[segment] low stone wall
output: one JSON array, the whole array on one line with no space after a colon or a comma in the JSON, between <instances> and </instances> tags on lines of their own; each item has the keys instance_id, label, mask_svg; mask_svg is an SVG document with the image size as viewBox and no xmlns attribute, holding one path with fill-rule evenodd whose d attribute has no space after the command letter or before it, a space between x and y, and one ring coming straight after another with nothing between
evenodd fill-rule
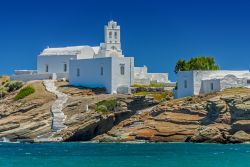
<instances>
[{"instance_id":1,"label":"low stone wall","mask_svg":"<svg viewBox=\"0 0 250 167\"><path fill-rule=\"evenodd\" d=\"M56 73L56 78L59 79L64 79L68 80L69 78L69 74L67 73Z\"/></svg>"},{"instance_id":2,"label":"low stone wall","mask_svg":"<svg viewBox=\"0 0 250 167\"><path fill-rule=\"evenodd\" d=\"M131 87L130 90L131 88L131 93L146 92L158 92L169 91L173 91L174 87Z\"/></svg>"},{"instance_id":3,"label":"low stone wall","mask_svg":"<svg viewBox=\"0 0 250 167\"><path fill-rule=\"evenodd\" d=\"M134 84L140 84L145 85L150 84L150 79L148 78L141 79L139 78L134 78Z\"/></svg>"},{"instance_id":4,"label":"low stone wall","mask_svg":"<svg viewBox=\"0 0 250 167\"><path fill-rule=\"evenodd\" d=\"M10 80L16 80L26 82L34 80L41 80L56 79L54 80L64 79L68 80L68 73L59 73L55 74L49 73L47 74L34 74L30 75L32 74L18 75L14 75L10 76Z\"/></svg>"},{"instance_id":5,"label":"low stone wall","mask_svg":"<svg viewBox=\"0 0 250 167\"><path fill-rule=\"evenodd\" d=\"M169 82L168 77L168 73L148 73L148 76L151 82L160 83L168 83Z\"/></svg>"},{"instance_id":6,"label":"low stone wall","mask_svg":"<svg viewBox=\"0 0 250 167\"><path fill-rule=\"evenodd\" d=\"M10 80L16 80L26 82L34 80L45 80L50 79L52 78L52 74L36 74L34 75L14 75L10 76Z\"/></svg>"},{"instance_id":7,"label":"low stone wall","mask_svg":"<svg viewBox=\"0 0 250 167\"><path fill-rule=\"evenodd\" d=\"M15 70L15 75L32 75L37 74L37 70Z\"/></svg>"}]
</instances>

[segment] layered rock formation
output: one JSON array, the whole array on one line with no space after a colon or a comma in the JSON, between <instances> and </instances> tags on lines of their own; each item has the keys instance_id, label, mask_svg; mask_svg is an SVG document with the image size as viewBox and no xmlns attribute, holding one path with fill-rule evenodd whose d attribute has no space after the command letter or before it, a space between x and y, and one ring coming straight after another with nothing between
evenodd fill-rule
<instances>
[{"instance_id":1,"label":"layered rock formation","mask_svg":"<svg viewBox=\"0 0 250 167\"><path fill-rule=\"evenodd\" d=\"M97 95L95 96L82 98L71 96L64 110L64 112L67 116L65 123L68 128L65 129L57 135L68 141L86 141L90 140L96 136L107 132L112 129L113 126L135 114L139 109L143 109L152 106L157 103L151 98L127 96L127 95L123 96L101 95ZM94 108L95 103L104 100L109 100L112 99L116 99L120 105L119 105L114 112L104 114L96 112ZM86 112L86 105L88 105L89 110Z\"/></svg>"},{"instance_id":2,"label":"layered rock formation","mask_svg":"<svg viewBox=\"0 0 250 167\"><path fill-rule=\"evenodd\" d=\"M250 113L250 100L249 89L231 89L220 93L197 97L180 99L169 101L157 106L150 111L142 114L137 114L115 126L107 133L96 137L94 140L101 141L132 141L141 140L153 142L203 142L226 143L237 143L250 141L249 135L250 131L249 125L250 121L249 111Z\"/></svg>"},{"instance_id":3,"label":"layered rock formation","mask_svg":"<svg viewBox=\"0 0 250 167\"><path fill-rule=\"evenodd\" d=\"M57 133L53 133L53 138L60 138L65 141L84 141L117 142L138 141L161 142L204 142L227 143L250 142L250 89L245 89L241 88L235 89L229 89L219 93L202 96L171 100L164 102L155 101L153 97L147 96L141 96L137 97L130 95L111 95L103 94L103 90L99 89L94 90L71 87L64 82L56 82L58 92L68 96L67 102L61 107L66 118L63 123L67 126ZM52 130L52 114L50 109L55 102L57 98L54 93L47 92L42 82L37 81L29 83L36 89L35 93L21 100L15 101L13 99L17 92L13 92L0 101L0 138L19 139L34 139L51 134ZM103 113L95 111L95 104L104 100L115 100L120 104L112 111Z\"/></svg>"},{"instance_id":4,"label":"layered rock formation","mask_svg":"<svg viewBox=\"0 0 250 167\"><path fill-rule=\"evenodd\" d=\"M34 138L40 135L42 135L51 131L51 123L52 119L51 115L50 108L54 101L56 97L52 94L46 91L44 85L40 81L36 82L28 83L35 88L36 92L33 94L21 100L14 101L14 96L18 93L16 92L12 93L3 99L0 100L0 138L19 139L27 139Z\"/></svg>"}]
</instances>

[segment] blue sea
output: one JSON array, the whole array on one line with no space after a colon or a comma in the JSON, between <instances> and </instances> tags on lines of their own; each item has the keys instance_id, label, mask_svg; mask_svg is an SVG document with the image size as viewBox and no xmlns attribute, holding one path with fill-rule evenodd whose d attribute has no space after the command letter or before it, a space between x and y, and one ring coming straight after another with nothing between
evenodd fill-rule
<instances>
[{"instance_id":1,"label":"blue sea","mask_svg":"<svg viewBox=\"0 0 250 167\"><path fill-rule=\"evenodd\" d=\"M0 167L218 167L245 167L250 166L250 145L244 144L233 145L207 144L173 143L165 144L104 144L82 143L61 143L39 144L26 144L0 143Z\"/></svg>"}]
</instances>

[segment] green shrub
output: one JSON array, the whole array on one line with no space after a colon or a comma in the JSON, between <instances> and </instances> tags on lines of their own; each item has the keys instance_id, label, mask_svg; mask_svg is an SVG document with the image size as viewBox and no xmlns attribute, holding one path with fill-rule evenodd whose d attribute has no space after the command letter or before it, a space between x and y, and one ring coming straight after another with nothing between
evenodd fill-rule
<instances>
[{"instance_id":1,"label":"green shrub","mask_svg":"<svg viewBox=\"0 0 250 167\"><path fill-rule=\"evenodd\" d=\"M32 94L36 91L35 90L33 87L29 86L25 87L22 89L20 91L15 97L14 100L18 100L23 99L23 98Z\"/></svg>"},{"instance_id":2,"label":"green shrub","mask_svg":"<svg viewBox=\"0 0 250 167\"><path fill-rule=\"evenodd\" d=\"M105 105L101 105L96 107L96 112L103 113L107 113L108 111L107 107Z\"/></svg>"},{"instance_id":3,"label":"green shrub","mask_svg":"<svg viewBox=\"0 0 250 167\"><path fill-rule=\"evenodd\" d=\"M151 93L146 91L142 91L140 92L135 93L132 95L137 96L145 96Z\"/></svg>"},{"instance_id":4,"label":"green shrub","mask_svg":"<svg viewBox=\"0 0 250 167\"><path fill-rule=\"evenodd\" d=\"M160 93L155 93L151 95L153 96L155 100L160 101L169 100L170 98L171 96L172 98L172 92L158 92Z\"/></svg>"},{"instance_id":5,"label":"green shrub","mask_svg":"<svg viewBox=\"0 0 250 167\"><path fill-rule=\"evenodd\" d=\"M10 81L6 82L3 86L7 89L8 92L12 92L16 90L18 90L23 86L23 82L19 81Z\"/></svg>"},{"instance_id":6,"label":"green shrub","mask_svg":"<svg viewBox=\"0 0 250 167\"><path fill-rule=\"evenodd\" d=\"M0 98L1 98L5 97L8 92L6 88L4 87L0 87Z\"/></svg>"},{"instance_id":7,"label":"green shrub","mask_svg":"<svg viewBox=\"0 0 250 167\"><path fill-rule=\"evenodd\" d=\"M2 81L2 85L4 85L10 81L8 80L4 81Z\"/></svg>"},{"instance_id":8,"label":"green shrub","mask_svg":"<svg viewBox=\"0 0 250 167\"><path fill-rule=\"evenodd\" d=\"M119 106L118 102L115 100L104 100L102 101L97 103L95 107L95 110L96 112L105 113L111 112L115 110L115 108Z\"/></svg>"},{"instance_id":9,"label":"green shrub","mask_svg":"<svg viewBox=\"0 0 250 167\"><path fill-rule=\"evenodd\" d=\"M173 95L172 96L172 92L168 91L158 92L149 92L144 91L140 92L134 93L134 96L147 96L147 95L152 97L156 100L159 101L169 100Z\"/></svg>"}]
</instances>

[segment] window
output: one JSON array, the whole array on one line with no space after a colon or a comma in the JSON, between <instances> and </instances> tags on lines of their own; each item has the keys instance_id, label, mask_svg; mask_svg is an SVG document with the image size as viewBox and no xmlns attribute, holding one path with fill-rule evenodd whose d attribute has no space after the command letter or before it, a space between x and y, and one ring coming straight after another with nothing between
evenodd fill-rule
<instances>
[{"instance_id":1,"label":"window","mask_svg":"<svg viewBox=\"0 0 250 167\"><path fill-rule=\"evenodd\" d=\"M116 50L116 47L114 46L111 47L112 50Z\"/></svg>"},{"instance_id":2,"label":"window","mask_svg":"<svg viewBox=\"0 0 250 167\"><path fill-rule=\"evenodd\" d=\"M120 64L120 74L123 75L125 74L125 64Z\"/></svg>"},{"instance_id":3,"label":"window","mask_svg":"<svg viewBox=\"0 0 250 167\"><path fill-rule=\"evenodd\" d=\"M117 39L117 32L114 33L115 39Z\"/></svg>"},{"instance_id":4,"label":"window","mask_svg":"<svg viewBox=\"0 0 250 167\"><path fill-rule=\"evenodd\" d=\"M64 72L67 72L67 64L64 64Z\"/></svg>"},{"instance_id":5,"label":"window","mask_svg":"<svg viewBox=\"0 0 250 167\"><path fill-rule=\"evenodd\" d=\"M187 88L187 80L184 80L184 88Z\"/></svg>"},{"instance_id":6,"label":"window","mask_svg":"<svg viewBox=\"0 0 250 167\"><path fill-rule=\"evenodd\" d=\"M100 75L103 76L104 72L104 68L102 66L100 69Z\"/></svg>"},{"instance_id":7,"label":"window","mask_svg":"<svg viewBox=\"0 0 250 167\"><path fill-rule=\"evenodd\" d=\"M247 84L250 84L250 80L247 80Z\"/></svg>"},{"instance_id":8,"label":"window","mask_svg":"<svg viewBox=\"0 0 250 167\"><path fill-rule=\"evenodd\" d=\"M112 38L112 32L109 32L109 38Z\"/></svg>"},{"instance_id":9,"label":"window","mask_svg":"<svg viewBox=\"0 0 250 167\"><path fill-rule=\"evenodd\" d=\"M45 66L45 72L49 72L49 67L47 63Z\"/></svg>"},{"instance_id":10,"label":"window","mask_svg":"<svg viewBox=\"0 0 250 167\"><path fill-rule=\"evenodd\" d=\"M77 77L81 76L80 75L80 70L81 69L77 68Z\"/></svg>"},{"instance_id":11,"label":"window","mask_svg":"<svg viewBox=\"0 0 250 167\"><path fill-rule=\"evenodd\" d=\"M212 91L213 89L214 91L214 86L212 82L210 85Z\"/></svg>"}]
</instances>

